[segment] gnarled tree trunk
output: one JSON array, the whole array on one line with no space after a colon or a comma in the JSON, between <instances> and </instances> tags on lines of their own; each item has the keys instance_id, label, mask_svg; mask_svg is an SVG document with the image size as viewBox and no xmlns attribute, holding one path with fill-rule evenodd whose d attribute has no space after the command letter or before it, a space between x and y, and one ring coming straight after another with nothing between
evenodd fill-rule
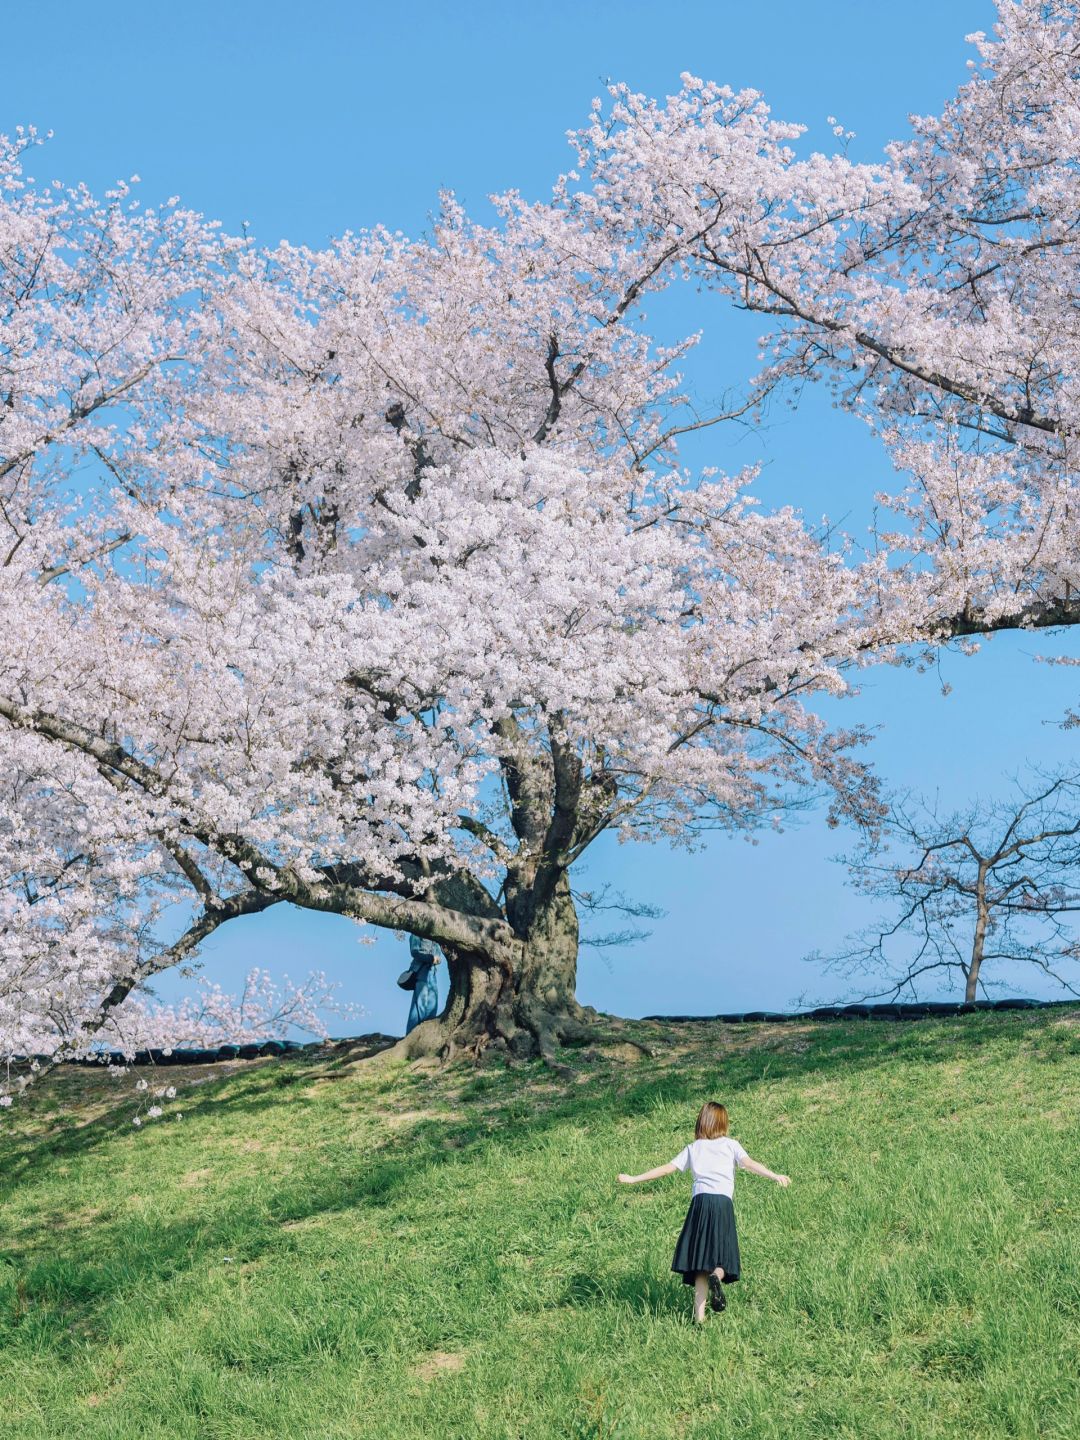
<instances>
[{"instance_id":1,"label":"gnarled tree trunk","mask_svg":"<svg viewBox=\"0 0 1080 1440\"><path fill-rule=\"evenodd\" d=\"M518 940L499 963L480 953L444 945L450 972L450 990L442 1015L415 1028L400 1045L408 1057L436 1054L449 1058L463 1050L478 1054L488 1046L505 1049L516 1058L540 1056L552 1062L557 1044L585 1039L589 1032L584 1020L587 1013L575 996L579 934L578 921L567 875L562 872L547 898L525 890L508 897L507 909Z\"/></svg>"}]
</instances>

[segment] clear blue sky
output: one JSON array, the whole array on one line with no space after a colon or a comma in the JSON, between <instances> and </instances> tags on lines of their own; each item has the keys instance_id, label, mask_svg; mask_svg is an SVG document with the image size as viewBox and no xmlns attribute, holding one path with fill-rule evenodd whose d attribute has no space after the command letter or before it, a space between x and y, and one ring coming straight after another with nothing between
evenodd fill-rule
<instances>
[{"instance_id":1,"label":"clear blue sky","mask_svg":"<svg viewBox=\"0 0 1080 1440\"><path fill-rule=\"evenodd\" d=\"M772 0L767 4L562 0L538 4L415 1L405 8L332 0L306 6L274 0L191 0L176 6L120 0L92 11L70 0L36 0L4 17L9 58L0 95L0 131L31 123L57 134L37 163L41 178L86 179L95 189L137 172L148 203L175 194L232 230L247 220L260 240L317 243L332 234L381 222L413 234L423 228L442 186L479 209L488 193L511 187L539 196L570 162L564 131L582 123L608 77L653 94L671 93L682 70L764 92L777 116L808 123L818 144L828 146L827 114L857 132L853 154L872 159L885 141L903 132L909 112L934 111L964 78L965 34L994 23L990 0L908 0L901 8L852 0ZM648 941L626 950L582 953L581 999L625 1015L789 1006L797 997L831 998L841 986L802 961L808 951L833 947L870 915L846 889L843 869L829 860L841 844L817 814L755 844L718 838L692 857L657 846L597 845L582 883L605 881L668 910ZM888 782L957 800L1000 793L1025 761L1074 760L1077 741L1054 724L1076 693L1075 672L1038 665L1031 657L1050 644L1030 637L998 637L975 659L946 658L941 668L954 690L944 699L938 677L884 669L868 673L861 696L838 712L844 720L880 727L873 758ZM813 397L796 414L778 413L763 431L702 440L690 458L731 468L762 459L761 494L839 519L856 534L868 523L870 495L892 479L878 449L858 427ZM407 998L392 985L406 948L387 934L363 947L349 922L278 910L224 931L206 950L207 972L232 985L252 963L297 977L324 967L369 1014L345 1028L401 1032ZM704 398L746 370L758 324L741 324L692 294L662 308L663 326L709 331L690 369L691 384ZM1019 993L1044 994L1026 975L1015 986Z\"/></svg>"}]
</instances>

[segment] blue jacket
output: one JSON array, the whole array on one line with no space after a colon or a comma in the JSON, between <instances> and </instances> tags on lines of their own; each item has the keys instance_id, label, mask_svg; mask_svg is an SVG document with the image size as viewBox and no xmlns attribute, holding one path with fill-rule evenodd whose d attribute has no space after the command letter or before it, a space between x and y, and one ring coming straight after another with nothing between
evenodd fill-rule
<instances>
[{"instance_id":1,"label":"blue jacket","mask_svg":"<svg viewBox=\"0 0 1080 1440\"><path fill-rule=\"evenodd\" d=\"M438 945L433 941L410 934L409 944L410 956L413 960L422 959L430 963L441 957Z\"/></svg>"}]
</instances>

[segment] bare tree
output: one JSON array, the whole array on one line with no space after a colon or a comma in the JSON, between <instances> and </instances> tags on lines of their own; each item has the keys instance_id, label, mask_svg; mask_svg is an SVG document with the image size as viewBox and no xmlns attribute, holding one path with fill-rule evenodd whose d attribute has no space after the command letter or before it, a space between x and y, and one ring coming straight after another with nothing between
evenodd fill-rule
<instances>
[{"instance_id":1,"label":"bare tree","mask_svg":"<svg viewBox=\"0 0 1080 1440\"><path fill-rule=\"evenodd\" d=\"M1033 772L1025 782L1017 781L1013 798L998 802L976 802L966 809L941 817L935 807L908 797L893 803L879 836L865 839L856 854L844 858L857 889L867 896L898 902L898 914L892 923L876 925L851 938L842 951L830 957L810 956L835 973L884 976L885 986L864 999L918 998L918 987L930 979L945 981L949 989L962 976L966 1002L986 993L985 965L1003 962L1028 962L1072 994L1080 993L1063 971L1080 956L1080 946L1069 928L1068 914L1080 908L1080 775ZM906 856L899 861L888 854L894 845Z\"/></svg>"}]
</instances>

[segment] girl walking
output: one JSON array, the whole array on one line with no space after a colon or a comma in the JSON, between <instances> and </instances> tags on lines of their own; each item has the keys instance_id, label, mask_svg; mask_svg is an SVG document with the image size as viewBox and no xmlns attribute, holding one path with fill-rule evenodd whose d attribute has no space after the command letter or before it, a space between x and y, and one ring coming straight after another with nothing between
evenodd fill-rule
<instances>
[{"instance_id":1,"label":"girl walking","mask_svg":"<svg viewBox=\"0 0 1080 1440\"><path fill-rule=\"evenodd\" d=\"M692 1200L677 1243L671 1270L682 1275L684 1282L695 1286L694 1320L703 1324L707 1297L716 1313L724 1310L726 1303L722 1285L739 1280L740 1262L733 1202L735 1168L742 1168L787 1187L790 1177L775 1173L751 1158L737 1141L728 1136L728 1113L725 1105L708 1101L698 1114L694 1141L683 1149L671 1162L636 1176L620 1173L617 1180L625 1184L641 1183L690 1168L693 1178Z\"/></svg>"}]
</instances>

